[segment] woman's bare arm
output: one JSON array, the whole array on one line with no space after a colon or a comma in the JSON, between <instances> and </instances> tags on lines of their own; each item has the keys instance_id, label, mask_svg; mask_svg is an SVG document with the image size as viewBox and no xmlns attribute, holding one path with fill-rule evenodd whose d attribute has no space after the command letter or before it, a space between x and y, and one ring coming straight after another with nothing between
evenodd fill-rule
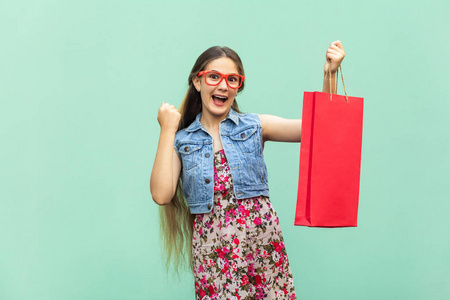
<instances>
[{"instance_id":1,"label":"woman's bare arm","mask_svg":"<svg viewBox=\"0 0 450 300\"><path fill-rule=\"evenodd\" d=\"M157 204L162 205L168 204L173 197L176 191L176 187L181 168L181 162L173 146L174 146L175 135L177 130L180 119L180 114L173 105L163 103L159 109L158 114L158 120L161 127L161 131L156 155L150 179L150 189L153 199Z\"/></svg>"},{"instance_id":2,"label":"woman's bare arm","mask_svg":"<svg viewBox=\"0 0 450 300\"><path fill-rule=\"evenodd\" d=\"M301 138L301 119L286 119L279 117L271 115L265 115L263 114L259 116L261 122L263 133L263 141L295 142L300 142Z\"/></svg>"}]
</instances>

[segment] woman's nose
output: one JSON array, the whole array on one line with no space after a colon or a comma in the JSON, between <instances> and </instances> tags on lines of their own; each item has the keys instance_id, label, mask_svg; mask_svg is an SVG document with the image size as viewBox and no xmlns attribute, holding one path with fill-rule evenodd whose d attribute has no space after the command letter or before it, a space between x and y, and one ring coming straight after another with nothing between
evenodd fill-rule
<instances>
[{"instance_id":1,"label":"woman's nose","mask_svg":"<svg viewBox=\"0 0 450 300\"><path fill-rule=\"evenodd\" d=\"M219 88L223 90L227 90L228 88L226 81L226 78L223 78L219 84Z\"/></svg>"}]
</instances>

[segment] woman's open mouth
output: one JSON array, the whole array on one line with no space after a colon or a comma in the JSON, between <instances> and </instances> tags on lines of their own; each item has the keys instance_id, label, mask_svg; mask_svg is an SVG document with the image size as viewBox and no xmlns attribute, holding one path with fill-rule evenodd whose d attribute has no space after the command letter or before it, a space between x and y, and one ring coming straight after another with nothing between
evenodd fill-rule
<instances>
[{"instance_id":1,"label":"woman's open mouth","mask_svg":"<svg viewBox=\"0 0 450 300\"><path fill-rule=\"evenodd\" d=\"M215 105L222 106L224 105L228 98L229 97L218 95L213 95L212 98Z\"/></svg>"}]
</instances>

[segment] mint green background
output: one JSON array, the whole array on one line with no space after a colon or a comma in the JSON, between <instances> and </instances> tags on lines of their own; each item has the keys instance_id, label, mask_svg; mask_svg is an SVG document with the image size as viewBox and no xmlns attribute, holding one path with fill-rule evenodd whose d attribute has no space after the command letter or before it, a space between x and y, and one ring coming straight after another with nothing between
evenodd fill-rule
<instances>
[{"instance_id":1,"label":"mint green background","mask_svg":"<svg viewBox=\"0 0 450 300\"><path fill-rule=\"evenodd\" d=\"M450 45L449 1L416 2L410 1L197 1L0 1L0 300L113 299L193 299L193 280L187 271L178 278L166 275L161 262L157 206L151 199L148 183L159 135L156 113L161 101L179 105L185 92L188 73L198 55L211 45L227 45L239 53L246 69L246 89L237 99L245 112L268 113L288 118L301 118L302 91L321 90L325 52L330 42L340 38L347 52L343 67L348 94L365 98L365 104L359 222L358 228L328 229L297 227L293 226L297 186L299 144L267 144L265 154L270 176L271 198L280 218L299 299L336 299L450 299L449 142L450 117L448 56Z\"/></svg>"}]
</instances>

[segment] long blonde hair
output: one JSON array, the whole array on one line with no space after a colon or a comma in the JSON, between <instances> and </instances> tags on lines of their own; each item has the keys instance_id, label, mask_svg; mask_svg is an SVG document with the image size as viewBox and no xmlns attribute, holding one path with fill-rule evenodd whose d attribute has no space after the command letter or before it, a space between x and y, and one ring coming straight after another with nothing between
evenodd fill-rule
<instances>
[{"instance_id":1,"label":"long blonde hair","mask_svg":"<svg viewBox=\"0 0 450 300\"><path fill-rule=\"evenodd\" d=\"M195 215L190 213L189 207L183 193L182 188L181 179L179 179L174 197L169 204L160 207L160 225L163 253L168 271L172 262L174 269L178 274L180 267L187 266L193 271L192 240ZM197 114L202 111L202 103L200 94L194 87L193 80L199 72L204 70L208 63L220 57L228 57L234 61L240 75L245 75L242 63L236 52L227 47L214 46L208 49L199 56L191 71L188 80L188 90L180 106L179 110L181 114L181 118L178 130L179 131L187 127L194 121ZM240 111L235 98L231 107L239 113ZM238 90L238 92L242 91L244 87L244 82Z\"/></svg>"}]
</instances>

